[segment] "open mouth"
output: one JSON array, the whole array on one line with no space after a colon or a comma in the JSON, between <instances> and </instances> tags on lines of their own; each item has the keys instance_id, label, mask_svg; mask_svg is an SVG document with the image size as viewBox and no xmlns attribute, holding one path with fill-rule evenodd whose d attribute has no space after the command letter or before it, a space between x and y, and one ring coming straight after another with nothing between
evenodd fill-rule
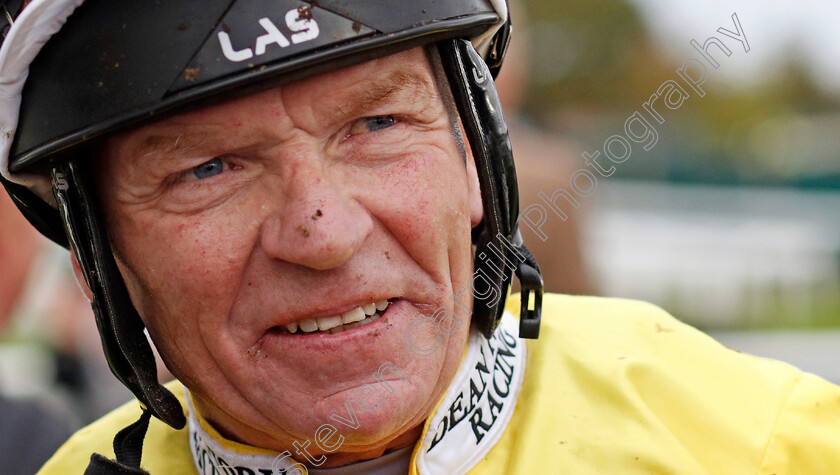
<instances>
[{"instance_id":1,"label":"open mouth","mask_svg":"<svg viewBox=\"0 0 840 475\"><path fill-rule=\"evenodd\" d=\"M358 327L366 325L375 321L383 315L391 303L388 299L362 305L342 314L329 317L319 318L308 318L282 326L273 327L272 330L291 334L300 333L304 334L309 333L338 333Z\"/></svg>"}]
</instances>

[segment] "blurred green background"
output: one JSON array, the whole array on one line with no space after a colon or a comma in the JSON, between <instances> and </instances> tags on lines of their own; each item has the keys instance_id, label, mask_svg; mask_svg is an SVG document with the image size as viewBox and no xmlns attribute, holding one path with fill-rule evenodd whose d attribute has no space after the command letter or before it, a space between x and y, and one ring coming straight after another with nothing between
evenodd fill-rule
<instances>
[{"instance_id":1,"label":"blurred green background","mask_svg":"<svg viewBox=\"0 0 840 475\"><path fill-rule=\"evenodd\" d=\"M528 79L522 94L520 115L530 123L571 142L584 151L602 150L604 139L624 132L624 123L668 79L680 81L675 71L689 58L702 58L689 41L703 42L712 35L720 39L733 51L729 57L712 47L711 53L720 63L718 70L708 67L704 98L681 83L691 97L676 111L658 107L666 123L652 122L660 140L649 152L635 145L631 156L610 178L601 179L580 220L581 246L596 293L655 301L678 317L704 329L822 328L840 325L840 69L835 58L840 54L840 35L833 24L840 16L840 6L828 1L778 2L741 1L669 2L662 0L527 0L513 9L518 47L527 50ZM739 42L716 31L722 27L735 32L732 14L736 12L751 49L747 53ZM586 167L581 156L560 157L574 168ZM569 189L568 181L556 185Z\"/></svg>"}]
</instances>

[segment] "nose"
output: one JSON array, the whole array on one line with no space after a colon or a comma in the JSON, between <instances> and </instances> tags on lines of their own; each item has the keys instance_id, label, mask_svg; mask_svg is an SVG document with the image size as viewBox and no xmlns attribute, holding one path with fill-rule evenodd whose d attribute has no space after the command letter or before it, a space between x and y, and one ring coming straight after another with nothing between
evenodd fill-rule
<instances>
[{"instance_id":1,"label":"nose","mask_svg":"<svg viewBox=\"0 0 840 475\"><path fill-rule=\"evenodd\" d=\"M324 270L340 266L351 258L361 247L373 228L373 220L365 208L351 196L349 187L343 183L340 177L330 177L320 162L310 163L298 163L288 168L283 182L281 203L263 225L260 244L268 257L318 270Z\"/></svg>"}]
</instances>

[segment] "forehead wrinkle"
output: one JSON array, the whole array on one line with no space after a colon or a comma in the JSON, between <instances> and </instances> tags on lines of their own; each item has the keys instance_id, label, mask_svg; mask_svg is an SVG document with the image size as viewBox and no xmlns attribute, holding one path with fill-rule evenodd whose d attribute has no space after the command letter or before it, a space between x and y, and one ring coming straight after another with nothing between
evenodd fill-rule
<instances>
[{"instance_id":1,"label":"forehead wrinkle","mask_svg":"<svg viewBox=\"0 0 840 475\"><path fill-rule=\"evenodd\" d=\"M349 120L375 108L380 104L399 99L407 100L410 104L432 100L440 97L430 74L424 74L425 70L399 68L389 72L383 79L363 80L345 90L349 91L337 105L331 105L337 121ZM167 133L149 133L133 144L127 143L128 160L138 160L144 162L157 159L164 159L170 155L182 154L195 148L199 144L211 139L217 135L202 131L191 131L175 135Z\"/></svg>"}]
</instances>

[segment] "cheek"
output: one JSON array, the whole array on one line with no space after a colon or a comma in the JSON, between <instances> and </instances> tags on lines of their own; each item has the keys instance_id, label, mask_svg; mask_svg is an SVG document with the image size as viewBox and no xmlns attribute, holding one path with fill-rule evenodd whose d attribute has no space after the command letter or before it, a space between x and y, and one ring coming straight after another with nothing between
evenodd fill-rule
<instances>
[{"instance_id":1,"label":"cheek","mask_svg":"<svg viewBox=\"0 0 840 475\"><path fill-rule=\"evenodd\" d=\"M256 231L247 226L248 221L241 212L228 211L189 216L162 216L151 213L122 213L132 218L124 219L115 226L117 251L124 268L131 295L140 313L150 326L157 326L160 316L172 326L176 321L179 327L196 325L199 315L203 325L215 326L229 310L233 302L250 248L246 243L253 241Z\"/></svg>"},{"instance_id":2,"label":"cheek","mask_svg":"<svg viewBox=\"0 0 840 475\"><path fill-rule=\"evenodd\" d=\"M436 269L442 272L450 266L453 252L470 252L470 230L469 197L466 187L466 170L457 155L434 149L436 153L409 156L384 175L376 187L378 198L370 201L371 210L416 262L428 270ZM450 277L448 272L441 277Z\"/></svg>"}]
</instances>

